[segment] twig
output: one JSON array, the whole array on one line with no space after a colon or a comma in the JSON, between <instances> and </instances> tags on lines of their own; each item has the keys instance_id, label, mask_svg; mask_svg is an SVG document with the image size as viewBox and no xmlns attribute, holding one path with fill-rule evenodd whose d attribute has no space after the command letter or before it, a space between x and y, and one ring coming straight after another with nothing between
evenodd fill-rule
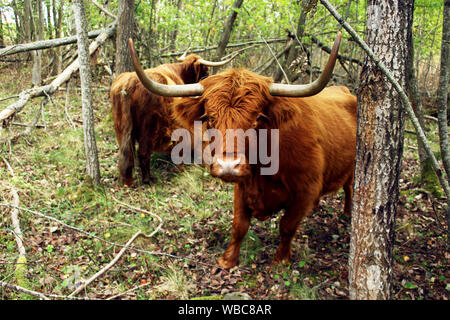
<instances>
[{"instance_id":1,"label":"twig","mask_svg":"<svg viewBox=\"0 0 450 320\"><path fill-rule=\"evenodd\" d=\"M25 130L24 131L19 133L11 138L7 139L0 140L0 143L2 143L6 141L7 140L9 140L9 142L15 141L21 137L25 136L31 133L32 129L36 127L38 121L41 116L41 115L43 108L43 107L47 101L47 97L45 97L41 103L40 107L36 113L35 117L33 120L31 124L27 125ZM46 128L45 124L44 127L45 128Z\"/></svg>"},{"instance_id":2,"label":"twig","mask_svg":"<svg viewBox=\"0 0 450 320\"><path fill-rule=\"evenodd\" d=\"M73 121L68 111L68 107L70 100L70 90L71 80L69 79L66 85L66 98L65 102L64 111L68 121L75 130L76 126Z\"/></svg>"},{"instance_id":3,"label":"twig","mask_svg":"<svg viewBox=\"0 0 450 320\"><path fill-rule=\"evenodd\" d=\"M147 238L151 237L159 231L162 226L163 222L162 218L156 214L146 210L131 206L118 200L112 195L113 200L114 200L121 205L129 208L136 211L146 213L151 215L157 218L160 222L157 228L150 234L146 235L139 231L130 239L112 261L98 272L85 282L68 297L74 296L80 292L84 289L93 281L99 277L107 271L118 261L125 251L129 248L131 244L137 237L142 236Z\"/></svg>"},{"instance_id":4,"label":"twig","mask_svg":"<svg viewBox=\"0 0 450 320\"><path fill-rule=\"evenodd\" d=\"M118 200L113 196L111 194L112 199L121 205L129 208L136 211L149 214L157 218L160 222L160 223L156 229L150 234L148 235L143 235L147 238L149 238L159 231L163 224L163 221L161 217L149 211L135 207L125 203Z\"/></svg>"},{"instance_id":5,"label":"twig","mask_svg":"<svg viewBox=\"0 0 450 320\"><path fill-rule=\"evenodd\" d=\"M438 122L438 119L435 117L427 115L424 115L424 119L425 118L429 120L433 120L432 121Z\"/></svg>"},{"instance_id":6,"label":"twig","mask_svg":"<svg viewBox=\"0 0 450 320\"><path fill-rule=\"evenodd\" d=\"M81 299L86 300L90 300L86 298L70 297L60 295L50 294L45 294L35 291L24 288L20 286L10 284L6 282L2 281L0 281L0 286L14 290L23 292L32 296L34 296L44 300L50 300L50 298L60 299L64 299L81 300Z\"/></svg>"},{"instance_id":7,"label":"twig","mask_svg":"<svg viewBox=\"0 0 450 320\"><path fill-rule=\"evenodd\" d=\"M115 295L108 298L105 300L112 300L124 295L128 294L134 291L136 291L151 284L151 282L147 282L147 283L142 284L126 291Z\"/></svg>"},{"instance_id":8,"label":"twig","mask_svg":"<svg viewBox=\"0 0 450 320\"><path fill-rule=\"evenodd\" d=\"M13 208L11 212L11 219L14 233L17 246L18 247L19 255L18 261L24 259L26 255L26 251L21 237L22 236L22 232L20 228L20 225L18 217L19 211L17 208ZM11 194L13 198L13 202L14 206L18 206L19 204L19 197L16 189L12 187L11 190Z\"/></svg>"},{"instance_id":9,"label":"twig","mask_svg":"<svg viewBox=\"0 0 450 320\"><path fill-rule=\"evenodd\" d=\"M277 57L272 50L269 45L265 38L264 38L260 29L255 24L256 29L258 32L260 37L264 42L268 48L273 58L274 58L278 65L284 77L287 84L291 84L290 83L289 79L283 68L279 62ZM245 6L243 7L248 16L251 17L251 15L250 13Z\"/></svg>"},{"instance_id":10,"label":"twig","mask_svg":"<svg viewBox=\"0 0 450 320\"><path fill-rule=\"evenodd\" d=\"M134 236L130 238L130 239L120 251L113 260L98 272L86 281L78 288L69 295L68 297L72 297L76 295L83 290L92 282L99 277L109 270L121 257L131 244L138 236L143 235L141 231L138 231Z\"/></svg>"},{"instance_id":11,"label":"twig","mask_svg":"<svg viewBox=\"0 0 450 320\"><path fill-rule=\"evenodd\" d=\"M12 95L14 96L10 96L3 98L1 98L0 101L3 101L19 97L19 95Z\"/></svg>"},{"instance_id":12,"label":"twig","mask_svg":"<svg viewBox=\"0 0 450 320\"><path fill-rule=\"evenodd\" d=\"M44 300L51 300L47 296L41 293L24 288L20 286L14 285L1 281L0 282L0 286L19 291L23 292L32 296L34 296Z\"/></svg>"},{"instance_id":13,"label":"twig","mask_svg":"<svg viewBox=\"0 0 450 320\"><path fill-rule=\"evenodd\" d=\"M2 159L6 165L12 177L16 176L15 175L13 170L11 166L7 160L3 157L2 158Z\"/></svg>"},{"instance_id":14,"label":"twig","mask_svg":"<svg viewBox=\"0 0 450 320\"><path fill-rule=\"evenodd\" d=\"M103 12L108 16L114 19L117 19L117 16L108 11L107 9L95 1L96 0L91 0L92 3L96 6Z\"/></svg>"}]
</instances>

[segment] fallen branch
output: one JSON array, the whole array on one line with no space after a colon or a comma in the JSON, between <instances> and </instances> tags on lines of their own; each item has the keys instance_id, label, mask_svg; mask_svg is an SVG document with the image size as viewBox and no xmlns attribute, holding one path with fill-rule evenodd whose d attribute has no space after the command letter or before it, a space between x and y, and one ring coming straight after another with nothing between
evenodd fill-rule
<instances>
[{"instance_id":1,"label":"fallen branch","mask_svg":"<svg viewBox=\"0 0 450 320\"><path fill-rule=\"evenodd\" d=\"M47 40L43 40L29 43L13 45L0 49L0 57L23 52L46 49L72 44L77 42L76 36L67 37ZM95 38L107 30L96 30L88 33L88 38Z\"/></svg>"},{"instance_id":2,"label":"fallen branch","mask_svg":"<svg viewBox=\"0 0 450 320\"><path fill-rule=\"evenodd\" d=\"M126 250L128 249L131 244L138 236L142 235L142 231L138 231L125 245L111 262L109 263L103 268L94 275L87 280L83 282L83 284L70 294L68 297L73 297L86 288L89 284L109 270L121 257Z\"/></svg>"},{"instance_id":3,"label":"fallen branch","mask_svg":"<svg viewBox=\"0 0 450 320\"><path fill-rule=\"evenodd\" d=\"M26 251L23 242L22 238L23 234L20 227L19 217L19 210L16 208L12 208L11 213L11 219L12 227L15 239L19 254L14 271L15 276L17 283L21 288L29 286L26 276L27 270L27 266ZM10 186L14 206L19 206L19 196L17 191L14 187ZM14 172L12 168L9 164L7 160L3 158L3 160L5 163L12 178L15 176Z\"/></svg>"},{"instance_id":4,"label":"fallen branch","mask_svg":"<svg viewBox=\"0 0 450 320\"><path fill-rule=\"evenodd\" d=\"M146 235L139 231L132 237L130 239L123 247L113 260L98 272L86 281L78 288L68 297L72 297L76 295L83 290L92 282L110 269L121 257L125 251L129 248L131 244L136 238L140 236L144 236L145 238L149 238L156 234L162 226L163 222L161 217L149 211L131 206L118 200L113 196L111 197L121 205L129 208L139 212L147 213L157 218L160 222L157 228L150 234Z\"/></svg>"},{"instance_id":5,"label":"fallen branch","mask_svg":"<svg viewBox=\"0 0 450 320\"><path fill-rule=\"evenodd\" d=\"M3 287L18 291L20 291L27 294L44 300L50 300L50 298L61 299L82 300L80 299L86 300L90 300L86 298L69 297L60 295L50 294L44 294L39 292L24 288L20 286L10 284L6 282L0 281L0 286Z\"/></svg>"},{"instance_id":6,"label":"fallen branch","mask_svg":"<svg viewBox=\"0 0 450 320\"><path fill-rule=\"evenodd\" d=\"M37 297L44 300L51 300L47 296L41 293L24 288L20 286L14 285L1 281L0 280L0 285L1 287L5 287L13 290L20 291L27 294L32 296Z\"/></svg>"},{"instance_id":7,"label":"fallen branch","mask_svg":"<svg viewBox=\"0 0 450 320\"><path fill-rule=\"evenodd\" d=\"M79 69L79 61L78 58L73 62L54 80L48 85L47 85L26 90L20 93L18 101L10 105L0 112L0 122L7 119L16 113L21 111L27 103L30 100L36 97L51 95L64 83ZM91 55L110 37L115 33L116 27L116 23L113 23L105 30L97 36L97 38L93 41L89 47L89 54Z\"/></svg>"}]
</instances>

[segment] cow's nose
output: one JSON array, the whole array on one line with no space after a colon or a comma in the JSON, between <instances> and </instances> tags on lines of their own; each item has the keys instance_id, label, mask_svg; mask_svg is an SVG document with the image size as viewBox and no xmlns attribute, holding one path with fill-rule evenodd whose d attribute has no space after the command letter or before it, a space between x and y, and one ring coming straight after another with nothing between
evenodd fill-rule
<instances>
[{"instance_id":1,"label":"cow's nose","mask_svg":"<svg viewBox=\"0 0 450 320\"><path fill-rule=\"evenodd\" d=\"M237 167L241 162L242 157L234 160L225 159L225 160L218 158L217 163L219 167L218 174L219 176L232 175L236 176L239 175L239 171Z\"/></svg>"}]
</instances>

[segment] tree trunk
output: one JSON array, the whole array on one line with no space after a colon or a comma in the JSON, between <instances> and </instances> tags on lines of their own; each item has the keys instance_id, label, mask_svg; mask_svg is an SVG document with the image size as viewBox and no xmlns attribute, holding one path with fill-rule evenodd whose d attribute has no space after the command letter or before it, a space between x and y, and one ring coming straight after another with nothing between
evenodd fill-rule
<instances>
[{"instance_id":1,"label":"tree trunk","mask_svg":"<svg viewBox=\"0 0 450 320\"><path fill-rule=\"evenodd\" d=\"M205 37L204 46L205 47L207 47L208 46L209 38L212 27L212 23L215 12L217 5L218 0L214 0L213 7L211 11L211 13L209 21L207 33Z\"/></svg>"},{"instance_id":2,"label":"tree trunk","mask_svg":"<svg viewBox=\"0 0 450 320\"><path fill-rule=\"evenodd\" d=\"M90 60L87 30L87 26L85 8L83 0L73 0L73 5L72 5L75 17L78 42L78 52L80 64L80 75L82 91L82 108L84 135L84 140L86 159L86 167L88 175L96 185L100 183L100 173L97 148L96 144L94 126L94 119L92 103L91 81Z\"/></svg>"},{"instance_id":3,"label":"tree trunk","mask_svg":"<svg viewBox=\"0 0 450 320\"><path fill-rule=\"evenodd\" d=\"M133 37L134 17L134 0L119 0L118 15L118 21L116 41L116 62L115 73L116 75L133 70L133 67L131 59L128 48L128 38Z\"/></svg>"},{"instance_id":4,"label":"tree trunk","mask_svg":"<svg viewBox=\"0 0 450 320\"><path fill-rule=\"evenodd\" d=\"M221 59L225 52L225 50L231 36L233 25L235 20L237 16L237 10L241 8L243 1L244 0L235 0L232 7L232 11L226 22L224 26L224 30L222 34L222 37L219 43L218 48L216 52L216 60L218 61Z\"/></svg>"},{"instance_id":5,"label":"tree trunk","mask_svg":"<svg viewBox=\"0 0 450 320\"><path fill-rule=\"evenodd\" d=\"M450 76L450 0L445 0L444 5L443 24L441 50L441 60L439 84L437 93L438 111L438 117L439 133L441 154L445 170L447 174L447 180L450 176L450 157L448 135L447 115L448 109L448 92ZM447 235L447 245L450 245L450 199L447 199L447 220L448 224Z\"/></svg>"},{"instance_id":6,"label":"tree trunk","mask_svg":"<svg viewBox=\"0 0 450 320\"><path fill-rule=\"evenodd\" d=\"M60 0L58 10L56 8L56 0L53 0L53 11L54 17L53 17L55 24L55 38L61 38L62 32L62 22L63 16L64 0ZM57 47L54 52L55 52L55 64L53 70L53 74L56 75L60 74L62 71L62 52L61 47Z\"/></svg>"},{"instance_id":7,"label":"tree trunk","mask_svg":"<svg viewBox=\"0 0 450 320\"><path fill-rule=\"evenodd\" d=\"M182 9L182 0L178 0L177 3L177 12L175 18L175 25L174 30L171 34L170 44L169 49L170 51L174 51L176 48L175 44L178 33L178 27L179 13Z\"/></svg>"},{"instance_id":8,"label":"tree trunk","mask_svg":"<svg viewBox=\"0 0 450 320\"><path fill-rule=\"evenodd\" d=\"M351 299L389 299L391 295L395 215L397 208L399 190L398 186L400 174L403 144L404 115L400 96L373 61L366 58L361 74L361 80L358 95L358 125L354 193L352 205L352 233L350 247L350 255L349 290ZM408 46L410 42L414 4L412 0L368 0L367 19L367 43L375 54L390 71L402 87L406 85L406 71L408 64Z\"/></svg>"},{"instance_id":9,"label":"tree trunk","mask_svg":"<svg viewBox=\"0 0 450 320\"><path fill-rule=\"evenodd\" d=\"M32 84L35 86L40 86L42 79L42 51L33 51L32 56L33 54ZM36 3L36 8L38 15L38 20L35 24L35 40L38 41L44 39L44 16L42 4L42 0L38 0Z\"/></svg>"}]
</instances>

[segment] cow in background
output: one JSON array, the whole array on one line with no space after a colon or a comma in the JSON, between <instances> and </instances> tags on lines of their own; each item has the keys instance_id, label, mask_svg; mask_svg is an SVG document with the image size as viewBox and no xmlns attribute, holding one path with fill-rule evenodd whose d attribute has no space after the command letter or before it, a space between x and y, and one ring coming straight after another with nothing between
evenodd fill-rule
<instances>
[{"instance_id":1,"label":"cow in background","mask_svg":"<svg viewBox=\"0 0 450 320\"><path fill-rule=\"evenodd\" d=\"M112 105L112 112L115 133L119 146L119 161L118 165L119 177L119 183L128 186L134 186L133 176L135 144L138 144L137 154L143 183L148 184L151 178L150 171L150 159L153 152L164 153L170 153L171 147L171 134L175 127L172 117L171 106L175 98L170 97L163 97L152 93L143 86L135 72L125 72L116 77L112 83L110 91L110 98ZM231 61L233 57L225 61L217 62L206 61L197 55L185 55L180 58L180 63L164 64L154 68L145 70L146 76L161 84L170 85L178 85L195 83L208 76L208 67L221 66Z\"/></svg>"},{"instance_id":2,"label":"cow in background","mask_svg":"<svg viewBox=\"0 0 450 320\"><path fill-rule=\"evenodd\" d=\"M315 82L305 85L291 85L272 83L272 79L258 75L244 69L238 70L230 69L202 80L198 84L172 87L171 95L182 94L186 92L200 97L185 97L176 101L174 107L174 116L181 125L190 128L195 120L204 119L207 128L217 128L223 135L227 129L265 129L269 131L278 128L279 140L270 142L278 145L279 157L278 171L271 175L263 175L261 170L268 164L259 163L250 164L248 150L235 148L230 153L223 142L222 147L216 148L210 168L211 174L225 181L234 183L234 214L230 244L217 263L224 268L237 266L241 243L248 230L252 216L260 220L264 220L284 208L285 212L280 221L280 234L281 240L275 256L275 262L289 261L291 257L291 242L302 219L311 212L318 203L322 195L337 191L343 186L345 194L344 213L350 214L356 145L356 99L346 87L325 87L331 77L337 56L341 36L339 32L326 67L320 77ZM137 72L142 82L151 90L155 89L154 83L145 78L144 72ZM247 136L241 146L252 144L252 136ZM135 70L139 69L139 62L134 54ZM163 94L162 90L154 90L159 94Z\"/></svg>"}]
</instances>

